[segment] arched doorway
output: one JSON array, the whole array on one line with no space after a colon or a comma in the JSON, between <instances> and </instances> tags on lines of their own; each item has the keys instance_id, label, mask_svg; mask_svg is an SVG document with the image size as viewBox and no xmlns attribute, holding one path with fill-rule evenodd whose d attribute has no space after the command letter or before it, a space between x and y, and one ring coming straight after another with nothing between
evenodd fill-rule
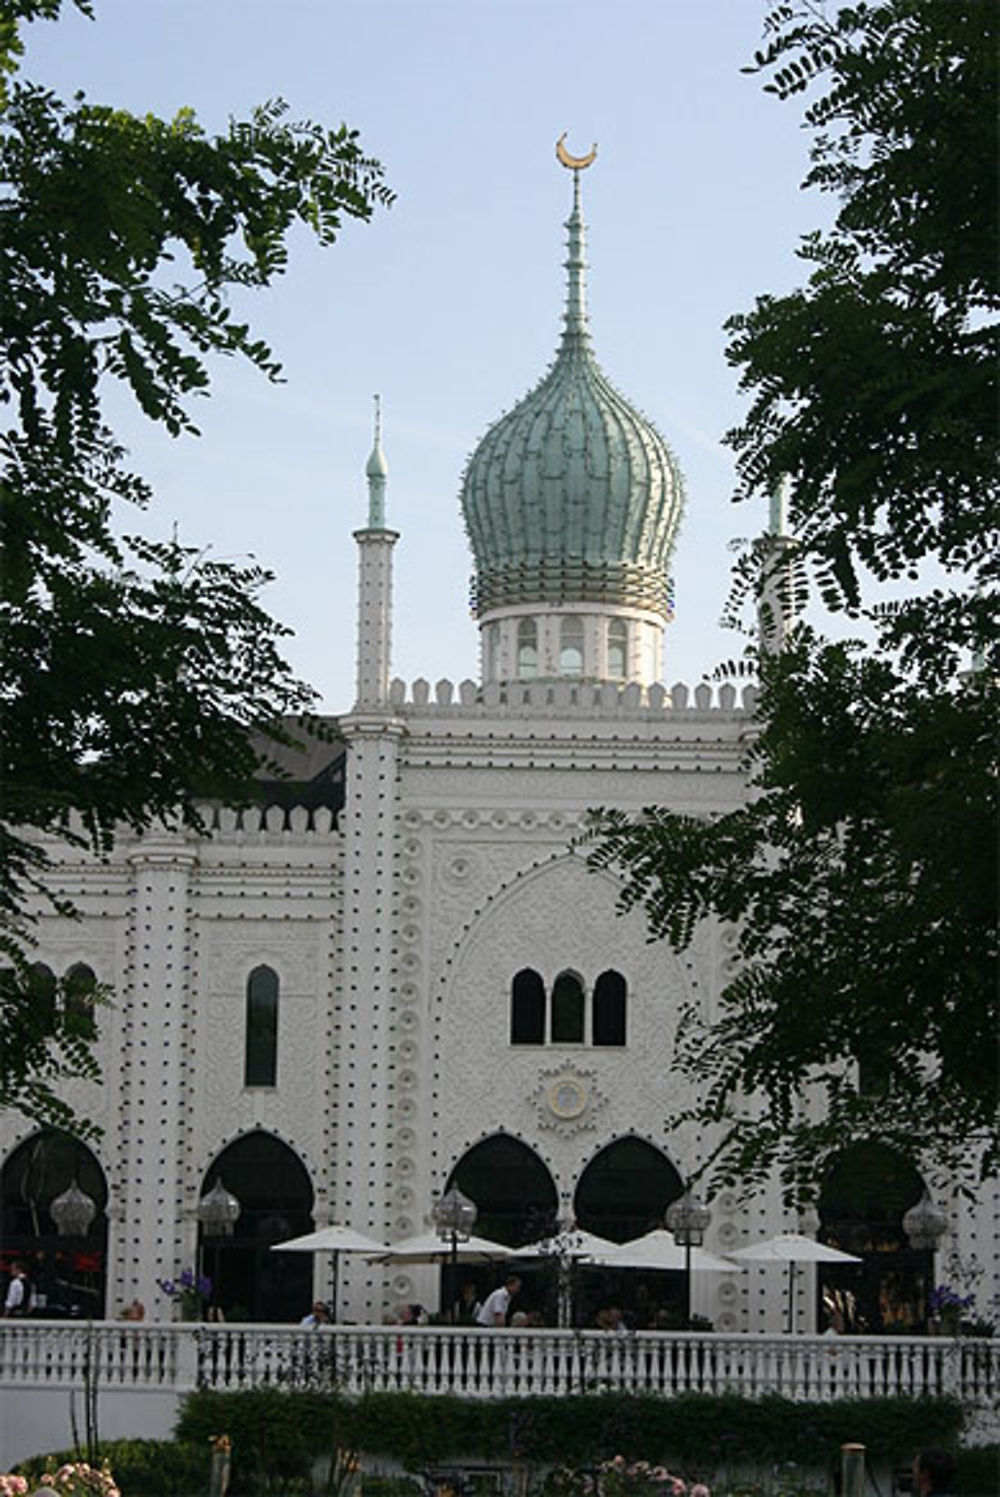
<instances>
[{"instance_id":1,"label":"arched doorway","mask_svg":"<svg viewBox=\"0 0 1000 1497\"><path fill-rule=\"evenodd\" d=\"M54 1129L43 1129L19 1145L5 1161L0 1179L0 1265L5 1279L15 1262L22 1261L28 1272L37 1315L49 1318L103 1318L106 1309L107 1185L103 1171L93 1152L79 1139ZM91 1200L95 1211L84 1235L61 1235L51 1214L52 1203L74 1186Z\"/></svg>"},{"instance_id":2,"label":"arched doorway","mask_svg":"<svg viewBox=\"0 0 1000 1497\"><path fill-rule=\"evenodd\" d=\"M879 1142L858 1143L830 1157L824 1174L818 1203L820 1222L819 1240L862 1258L860 1264L824 1265L818 1276L820 1324L832 1322L847 1332L924 1331L927 1317L926 1296L934 1264L931 1251L911 1249L902 1226L902 1215L922 1197L925 1182L913 1164L898 1152Z\"/></svg>"},{"instance_id":3,"label":"arched doorway","mask_svg":"<svg viewBox=\"0 0 1000 1497\"><path fill-rule=\"evenodd\" d=\"M516 1248L555 1231L558 1214L558 1193L548 1168L533 1149L518 1139L501 1133L482 1140L465 1154L450 1174L446 1188L456 1187L477 1205L476 1235ZM510 1310L529 1310L547 1317L554 1312L549 1303L553 1293L545 1277L529 1261L520 1270L524 1288ZM497 1283L505 1270L497 1265L461 1267L460 1282L475 1286L477 1297L483 1298ZM449 1304L458 1298L458 1288L443 1274L441 1304Z\"/></svg>"},{"instance_id":4,"label":"arched doorway","mask_svg":"<svg viewBox=\"0 0 1000 1497\"><path fill-rule=\"evenodd\" d=\"M575 1219L581 1228L616 1242L629 1241L663 1224L665 1208L684 1192L681 1176L662 1151L643 1139L629 1136L610 1143L591 1160L580 1177L574 1199ZM637 1329L681 1326L684 1316L683 1285L680 1273L596 1270L585 1271L577 1298L579 1323L592 1326L598 1309L614 1304L624 1311L627 1324Z\"/></svg>"},{"instance_id":5,"label":"arched doorway","mask_svg":"<svg viewBox=\"0 0 1000 1497\"><path fill-rule=\"evenodd\" d=\"M272 1244L313 1231L313 1190L307 1171L293 1149L274 1136L258 1130L241 1137L223 1150L204 1174L200 1195L204 1196L220 1179L242 1207L231 1237L209 1237L199 1226L199 1252L202 1269L213 1281L211 1300L229 1320L284 1323L297 1321L308 1310L312 1294L312 1255L272 1252Z\"/></svg>"}]
</instances>

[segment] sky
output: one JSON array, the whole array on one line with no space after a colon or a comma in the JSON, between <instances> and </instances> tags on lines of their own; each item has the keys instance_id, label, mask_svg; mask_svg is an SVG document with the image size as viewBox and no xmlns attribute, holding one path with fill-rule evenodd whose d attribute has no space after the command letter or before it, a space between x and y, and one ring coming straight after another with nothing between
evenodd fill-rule
<instances>
[{"instance_id":1,"label":"sky","mask_svg":"<svg viewBox=\"0 0 1000 1497\"><path fill-rule=\"evenodd\" d=\"M724 356L726 317L806 279L795 253L801 234L828 221L830 205L799 188L809 161L800 105L764 94L761 78L741 73L760 44L765 0L180 0L96 0L94 21L68 11L60 21L29 26L22 74L63 94L166 117L190 106L210 134L268 99L285 98L293 116L357 129L364 150L380 160L397 201L366 224L347 220L335 246L324 250L297 230L287 274L248 306L253 324L282 360L282 385L226 359L213 364L212 396L193 407L201 436L172 439L123 407L115 418L138 470L153 483L157 499L143 522L124 516L123 528L170 535L234 561L252 556L276 575L264 598L269 611L294 631L284 651L297 672L318 690L323 711L346 712L354 699L357 550L351 533L364 524L374 392L382 397L389 525L398 530L392 674L407 681L478 678L478 630L467 609L471 563L458 503L462 471L479 438L540 378L559 344L572 176L555 162L554 142L565 131L570 152L599 151L582 184L588 235L588 300L593 349L607 376L665 435L686 478L687 506L674 562L676 617L667 630L665 681L695 681L741 648L740 637L719 627L734 540L763 528L765 510L732 505L733 457L721 440L747 407Z\"/></svg>"}]
</instances>

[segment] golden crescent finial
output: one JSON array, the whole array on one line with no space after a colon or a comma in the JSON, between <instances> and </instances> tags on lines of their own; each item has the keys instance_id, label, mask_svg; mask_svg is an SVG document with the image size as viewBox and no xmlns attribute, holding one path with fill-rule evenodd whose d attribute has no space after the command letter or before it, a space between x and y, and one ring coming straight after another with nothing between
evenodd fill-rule
<instances>
[{"instance_id":1,"label":"golden crescent finial","mask_svg":"<svg viewBox=\"0 0 1000 1497\"><path fill-rule=\"evenodd\" d=\"M565 167L576 171L584 169L590 166L596 157L598 144L594 143L589 153L581 157L572 156L566 149L564 144L567 132L563 132L557 141L555 149L558 160Z\"/></svg>"}]
</instances>

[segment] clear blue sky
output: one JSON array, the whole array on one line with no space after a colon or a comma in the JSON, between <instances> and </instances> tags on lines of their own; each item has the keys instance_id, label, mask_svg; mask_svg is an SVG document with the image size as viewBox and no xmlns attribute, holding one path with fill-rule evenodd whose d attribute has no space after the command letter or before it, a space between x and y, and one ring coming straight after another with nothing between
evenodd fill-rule
<instances>
[{"instance_id":1,"label":"clear blue sky","mask_svg":"<svg viewBox=\"0 0 1000 1497\"><path fill-rule=\"evenodd\" d=\"M463 464L486 427L534 384L556 350L563 297L564 230L572 179L553 158L558 134L579 154L598 141L599 159L584 177L591 327L597 359L622 392L659 425L687 476L688 504L675 564L677 616L668 633L666 679L694 681L740 644L716 626L726 591L730 538L755 532L765 516L731 506L732 463L720 437L743 413L735 375L725 364L723 320L765 291L782 292L805 279L794 253L800 234L828 219L829 205L800 189L809 145L798 103L779 103L741 71L760 42L764 0L302 0L97 0L94 22L73 14L29 28L24 74L62 92L165 116L190 105L210 132L270 97L287 98L295 115L356 128L367 151L381 159L398 202L367 225L351 223L330 251L297 236L288 275L252 304L253 321L281 356L288 382L278 388L227 361L216 365L213 396L196 409L202 437L172 441L134 419L126 431L136 465L158 488L150 527L234 558L251 554L278 574L266 603L295 633L286 653L331 711L345 711L353 701L356 550L351 534L365 519L364 465L371 445L372 393L383 395L389 521L399 532L393 673L406 679L477 676L477 631L467 612L469 560L457 501Z\"/></svg>"}]
</instances>

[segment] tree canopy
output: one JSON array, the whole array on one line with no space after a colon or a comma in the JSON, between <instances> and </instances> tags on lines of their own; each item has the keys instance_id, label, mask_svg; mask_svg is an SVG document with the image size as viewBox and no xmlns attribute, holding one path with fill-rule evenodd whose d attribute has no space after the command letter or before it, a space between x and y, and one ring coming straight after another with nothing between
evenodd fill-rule
<instances>
[{"instance_id":1,"label":"tree canopy","mask_svg":"<svg viewBox=\"0 0 1000 1497\"><path fill-rule=\"evenodd\" d=\"M231 293L267 287L285 268L290 229L305 224L325 246L334 242L345 219L367 220L391 199L380 164L364 155L354 130L293 122L279 100L210 138L186 109L169 122L74 98L70 104L18 75L25 22L57 19L61 0L15 0L0 24L0 156L4 187L0 205L0 401L5 416L0 441L0 641L5 666L0 691L2 790L0 905L0 1102L61 1123L68 1119L55 1087L64 1074L93 1074L86 1045L94 1026L79 1025L60 991L54 1004L39 1005L30 969L32 930L49 863L44 838L55 835L106 853L121 824L140 830L162 816L196 821L195 799L212 795L236 804L248 798L259 759L254 734L281 735L288 715L307 716L312 692L294 677L281 655L282 627L267 615L259 597L270 576L261 566L217 560L174 539L155 541L128 534L127 514L153 497L111 428L106 412L109 387L125 388L144 415L175 436L196 433L188 401L210 390L210 357L217 354L246 358L273 381L281 370L271 350L232 312Z\"/></svg>"},{"instance_id":2,"label":"tree canopy","mask_svg":"<svg viewBox=\"0 0 1000 1497\"><path fill-rule=\"evenodd\" d=\"M653 807L638 820L600 812L592 863L617 868L624 880L623 906L645 906L653 934L683 949L706 916L733 923L740 964L710 1017L687 1013L675 1061L700 1098L687 1115L719 1129L714 1180L751 1185L777 1164L789 1192L808 1193L830 1151L861 1139L879 1139L964 1178L997 1167L1000 1018L996 990L997 574L1000 563L996 410L998 217L995 106L997 91L996 8L982 0L873 0L826 13L802 2L774 6L752 69L781 100L815 89L804 119L814 136L807 185L838 195L835 224L801 244L809 280L789 296L760 296L750 312L731 318L728 354L751 401L744 423L727 437L737 454L738 500L761 499L789 479L792 545L753 545L737 565L732 608L766 599L777 569L790 588L809 583L827 605L868 626L865 643L830 642L801 622L756 654L760 683L746 806L707 822Z\"/></svg>"}]
</instances>

